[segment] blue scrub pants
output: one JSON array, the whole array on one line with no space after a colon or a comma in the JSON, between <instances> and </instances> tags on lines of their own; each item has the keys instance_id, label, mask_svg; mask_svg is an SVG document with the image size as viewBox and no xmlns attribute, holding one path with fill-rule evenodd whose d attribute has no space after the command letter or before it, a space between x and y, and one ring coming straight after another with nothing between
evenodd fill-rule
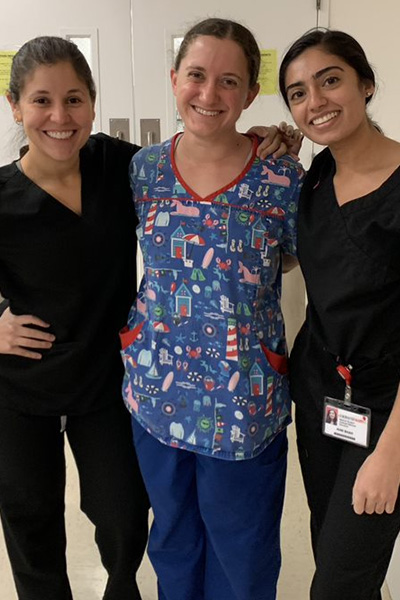
<instances>
[{"instance_id":1,"label":"blue scrub pants","mask_svg":"<svg viewBox=\"0 0 400 600\"><path fill-rule=\"evenodd\" d=\"M151 435L132 418L135 444L139 463L154 513L154 520L149 539L148 553L158 578L159 600L275 600L277 581L281 564L280 545L280 524L283 504L287 459L287 442L286 431L280 433L260 455L250 460L228 461L166 446Z\"/></svg>"}]
</instances>

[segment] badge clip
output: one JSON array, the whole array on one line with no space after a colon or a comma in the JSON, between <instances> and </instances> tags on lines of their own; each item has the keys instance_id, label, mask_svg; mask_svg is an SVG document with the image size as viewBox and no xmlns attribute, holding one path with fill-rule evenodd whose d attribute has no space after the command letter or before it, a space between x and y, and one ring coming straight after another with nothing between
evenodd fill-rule
<instances>
[{"instance_id":1,"label":"badge clip","mask_svg":"<svg viewBox=\"0 0 400 600\"><path fill-rule=\"evenodd\" d=\"M347 407L351 405L352 391L351 386L352 376L351 372L352 368L351 364L346 366L339 364L336 368L339 374L345 381L345 386L344 403Z\"/></svg>"}]
</instances>

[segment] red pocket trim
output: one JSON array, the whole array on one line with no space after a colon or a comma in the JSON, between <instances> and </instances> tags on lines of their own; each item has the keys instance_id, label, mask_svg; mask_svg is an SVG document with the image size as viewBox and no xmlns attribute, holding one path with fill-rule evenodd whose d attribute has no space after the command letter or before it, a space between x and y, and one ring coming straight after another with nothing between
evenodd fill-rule
<instances>
[{"instance_id":1,"label":"red pocket trim","mask_svg":"<svg viewBox=\"0 0 400 600\"><path fill-rule=\"evenodd\" d=\"M122 350L126 349L130 345L134 342L140 333L143 327L144 321L131 330L127 325L121 330L119 334L121 343Z\"/></svg>"},{"instance_id":2,"label":"red pocket trim","mask_svg":"<svg viewBox=\"0 0 400 600\"><path fill-rule=\"evenodd\" d=\"M268 361L273 369L282 375L286 375L288 372L288 360L286 355L281 355L274 352L268 349L266 345L261 342L261 346Z\"/></svg>"}]
</instances>

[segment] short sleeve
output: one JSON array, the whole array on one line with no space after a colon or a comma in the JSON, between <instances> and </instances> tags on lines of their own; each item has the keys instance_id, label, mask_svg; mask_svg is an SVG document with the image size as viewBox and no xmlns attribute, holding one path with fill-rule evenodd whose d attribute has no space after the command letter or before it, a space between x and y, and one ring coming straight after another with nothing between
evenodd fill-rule
<instances>
[{"instance_id":1,"label":"short sleeve","mask_svg":"<svg viewBox=\"0 0 400 600\"><path fill-rule=\"evenodd\" d=\"M293 256L297 256L297 229L298 209L300 194L305 175L305 172L300 164L293 166L291 176L291 192L287 206L286 211L283 228L283 233L282 250L284 254L288 254Z\"/></svg>"}]
</instances>

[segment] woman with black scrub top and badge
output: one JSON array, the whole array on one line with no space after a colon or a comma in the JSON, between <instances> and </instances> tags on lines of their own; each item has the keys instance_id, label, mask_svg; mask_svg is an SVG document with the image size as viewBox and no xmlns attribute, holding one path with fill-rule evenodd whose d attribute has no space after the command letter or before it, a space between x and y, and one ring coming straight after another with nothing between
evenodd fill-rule
<instances>
[{"instance_id":1,"label":"woman with black scrub top and badge","mask_svg":"<svg viewBox=\"0 0 400 600\"><path fill-rule=\"evenodd\" d=\"M280 71L280 89L295 121L305 136L326 148L313 161L301 194L298 225L298 256L306 282L308 301L306 321L296 340L290 362L291 392L295 402L299 453L311 517L312 540L316 567L311 589L311 600L378 600L400 525L400 504L398 498L400 475L400 265L400 144L384 136L369 119L366 108L375 91L374 74L360 45L350 36L342 32L315 30L304 35L291 46L283 60ZM337 425L325 423L328 405L338 410Z\"/></svg>"}]
</instances>

